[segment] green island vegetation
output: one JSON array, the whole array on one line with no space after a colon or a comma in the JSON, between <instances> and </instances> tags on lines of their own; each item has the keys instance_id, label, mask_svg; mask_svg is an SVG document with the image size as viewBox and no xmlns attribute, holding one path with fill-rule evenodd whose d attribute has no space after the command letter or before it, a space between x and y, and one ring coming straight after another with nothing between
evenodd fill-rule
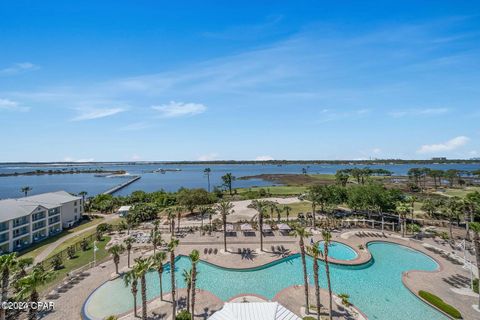
<instances>
[{"instance_id":1,"label":"green island vegetation","mask_svg":"<svg viewBox=\"0 0 480 320\"><path fill-rule=\"evenodd\" d=\"M4 173L0 173L0 177L19 176L45 175L50 175L73 174L124 174L127 172L123 170L113 170L93 169L89 169L67 168L61 168L63 169L51 170L40 170L40 169L33 171L22 172Z\"/></svg>"},{"instance_id":2,"label":"green island vegetation","mask_svg":"<svg viewBox=\"0 0 480 320\"><path fill-rule=\"evenodd\" d=\"M421 298L422 298L442 311L450 316L455 319L462 319L462 316L460 312L454 307L444 302L442 299L435 295L431 293L422 290L418 293Z\"/></svg>"}]
</instances>

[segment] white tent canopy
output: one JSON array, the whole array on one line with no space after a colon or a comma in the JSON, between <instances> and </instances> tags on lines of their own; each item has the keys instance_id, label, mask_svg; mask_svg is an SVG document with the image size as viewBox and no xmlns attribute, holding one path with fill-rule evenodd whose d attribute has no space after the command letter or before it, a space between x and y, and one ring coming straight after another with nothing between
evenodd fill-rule
<instances>
[{"instance_id":1,"label":"white tent canopy","mask_svg":"<svg viewBox=\"0 0 480 320\"><path fill-rule=\"evenodd\" d=\"M233 224L226 224L226 228L225 228L226 230L224 231L228 232L232 232L234 231L234 227Z\"/></svg>"},{"instance_id":2,"label":"white tent canopy","mask_svg":"<svg viewBox=\"0 0 480 320\"><path fill-rule=\"evenodd\" d=\"M244 231L252 231L253 229L251 225L247 223L241 225L241 230Z\"/></svg>"},{"instance_id":3,"label":"white tent canopy","mask_svg":"<svg viewBox=\"0 0 480 320\"><path fill-rule=\"evenodd\" d=\"M278 227L279 230L282 231L288 231L292 230L289 225L285 224L279 224Z\"/></svg>"},{"instance_id":4,"label":"white tent canopy","mask_svg":"<svg viewBox=\"0 0 480 320\"><path fill-rule=\"evenodd\" d=\"M225 303L222 309L216 312L207 319L210 320L258 320L262 319L281 320L301 320L301 318L294 314L294 313L287 309L277 302L251 302L249 303Z\"/></svg>"},{"instance_id":5,"label":"white tent canopy","mask_svg":"<svg viewBox=\"0 0 480 320\"><path fill-rule=\"evenodd\" d=\"M268 224L263 224L262 226L262 230L265 231L271 231L272 229L270 225Z\"/></svg>"}]
</instances>

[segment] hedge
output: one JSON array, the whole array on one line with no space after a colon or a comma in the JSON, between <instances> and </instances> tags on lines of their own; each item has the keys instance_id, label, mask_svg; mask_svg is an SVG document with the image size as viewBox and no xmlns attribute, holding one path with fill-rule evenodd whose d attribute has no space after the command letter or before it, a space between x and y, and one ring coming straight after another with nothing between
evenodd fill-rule
<instances>
[{"instance_id":1,"label":"hedge","mask_svg":"<svg viewBox=\"0 0 480 320\"><path fill-rule=\"evenodd\" d=\"M447 314L456 319L462 319L462 315L461 314L457 309L450 305L444 302L442 299L435 295L431 293L421 290L419 292L419 296L438 308Z\"/></svg>"}]
</instances>

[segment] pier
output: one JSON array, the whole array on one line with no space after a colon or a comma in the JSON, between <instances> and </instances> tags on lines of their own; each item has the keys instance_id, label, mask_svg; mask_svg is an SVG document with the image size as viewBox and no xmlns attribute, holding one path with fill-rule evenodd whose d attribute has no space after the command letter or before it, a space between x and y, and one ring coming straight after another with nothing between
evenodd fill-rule
<instances>
[{"instance_id":1,"label":"pier","mask_svg":"<svg viewBox=\"0 0 480 320\"><path fill-rule=\"evenodd\" d=\"M112 194L120 190L133 183L141 178L141 176L133 176L132 178L125 182L115 186L102 193L103 194Z\"/></svg>"}]
</instances>

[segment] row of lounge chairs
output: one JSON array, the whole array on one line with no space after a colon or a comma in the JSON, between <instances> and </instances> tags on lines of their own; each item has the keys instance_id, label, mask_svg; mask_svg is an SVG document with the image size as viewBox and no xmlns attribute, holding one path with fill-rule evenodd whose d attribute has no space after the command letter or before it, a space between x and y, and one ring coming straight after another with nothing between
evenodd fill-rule
<instances>
[{"instance_id":1,"label":"row of lounge chairs","mask_svg":"<svg viewBox=\"0 0 480 320\"><path fill-rule=\"evenodd\" d=\"M361 238L368 237L374 237L389 238L383 233L373 232L369 232L361 231L360 232L356 232L355 235Z\"/></svg>"},{"instance_id":2,"label":"row of lounge chairs","mask_svg":"<svg viewBox=\"0 0 480 320\"><path fill-rule=\"evenodd\" d=\"M212 253L216 255L218 253L218 249L216 248L204 248L204 254L212 254Z\"/></svg>"}]
</instances>

